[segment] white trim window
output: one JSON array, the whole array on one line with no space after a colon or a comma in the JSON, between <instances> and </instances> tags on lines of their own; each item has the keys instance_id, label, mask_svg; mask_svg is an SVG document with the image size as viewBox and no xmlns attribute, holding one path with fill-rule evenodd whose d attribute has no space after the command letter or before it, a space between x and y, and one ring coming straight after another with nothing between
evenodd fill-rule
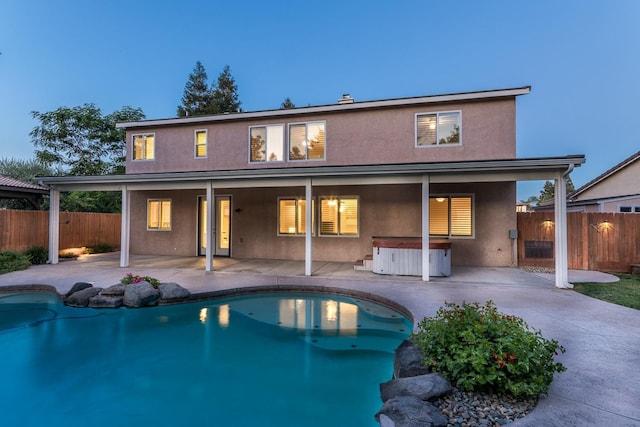
<instances>
[{"instance_id":1,"label":"white trim window","mask_svg":"<svg viewBox=\"0 0 640 427\"><path fill-rule=\"evenodd\" d=\"M306 160L325 160L325 128L326 124L323 120L322 122L314 122L289 124L289 161Z\"/></svg>"},{"instance_id":2,"label":"white trim window","mask_svg":"<svg viewBox=\"0 0 640 427\"><path fill-rule=\"evenodd\" d=\"M264 126L259 126L249 127L249 162L280 162L284 160L284 125L268 125Z\"/></svg>"},{"instance_id":3,"label":"white trim window","mask_svg":"<svg viewBox=\"0 0 640 427\"><path fill-rule=\"evenodd\" d=\"M207 158L207 153L208 137L206 128L199 130L194 130L194 158Z\"/></svg>"},{"instance_id":4,"label":"white trim window","mask_svg":"<svg viewBox=\"0 0 640 427\"><path fill-rule=\"evenodd\" d=\"M320 199L320 236L340 236L357 237L359 234L359 198L356 196L340 196L336 197L324 197Z\"/></svg>"},{"instance_id":5,"label":"white trim window","mask_svg":"<svg viewBox=\"0 0 640 427\"><path fill-rule=\"evenodd\" d=\"M306 199L303 197L282 197L278 199L278 235L302 236L306 235ZM315 235L315 202L312 198L312 235Z\"/></svg>"},{"instance_id":6,"label":"white trim window","mask_svg":"<svg viewBox=\"0 0 640 427\"><path fill-rule=\"evenodd\" d=\"M461 111L443 111L445 112L423 113L416 114L416 147L422 147L448 145L461 145Z\"/></svg>"},{"instance_id":7,"label":"white trim window","mask_svg":"<svg viewBox=\"0 0 640 427\"><path fill-rule=\"evenodd\" d=\"M627 205L625 206L619 206L618 209L620 213L640 213L640 206L631 206Z\"/></svg>"},{"instance_id":8,"label":"white trim window","mask_svg":"<svg viewBox=\"0 0 640 427\"><path fill-rule=\"evenodd\" d=\"M155 134L151 133L152 134L136 134L132 135L132 158L134 161L141 160L153 160L155 156Z\"/></svg>"},{"instance_id":9,"label":"white trim window","mask_svg":"<svg viewBox=\"0 0 640 427\"><path fill-rule=\"evenodd\" d=\"M460 237L474 237L474 227L473 196L469 195L435 195L429 198L429 232L430 236L445 237L449 238Z\"/></svg>"},{"instance_id":10,"label":"white trim window","mask_svg":"<svg viewBox=\"0 0 640 427\"><path fill-rule=\"evenodd\" d=\"M147 231L171 231L171 199L147 199Z\"/></svg>"}]
</instances>

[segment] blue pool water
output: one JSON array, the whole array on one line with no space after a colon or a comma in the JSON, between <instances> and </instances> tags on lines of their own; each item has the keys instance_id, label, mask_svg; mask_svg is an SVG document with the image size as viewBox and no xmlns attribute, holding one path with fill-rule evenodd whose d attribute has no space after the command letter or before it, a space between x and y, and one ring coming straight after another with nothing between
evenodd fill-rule
<instances>
[{"instance_id":1,"label":"blue pool water","mask_svg":"<svg viewBox=\"0 0 640 427\"><path fill-rule=\"evenodd\" d=\"M263 294L144 309L93 310L64 307L49 293L31 293L0 296L0 417L4 426L376 426L374 415L381 406L378 384L392 378L393 351L411 330L411 323L397 311L361 299L322 294Z\"/></svg>"}]
</instances>

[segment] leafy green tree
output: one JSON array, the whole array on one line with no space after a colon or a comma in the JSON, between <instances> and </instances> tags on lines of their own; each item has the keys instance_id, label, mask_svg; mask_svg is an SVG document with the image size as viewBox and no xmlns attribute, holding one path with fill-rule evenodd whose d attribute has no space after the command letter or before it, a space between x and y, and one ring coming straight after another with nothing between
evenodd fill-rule
<instances>
[{"instance_id":1,"label":"leafy green tree","mask_svg":"<svg viewBox=\"0 0 640 427\"><path fill-rule=\"evenodd\" d=\"M145 116L141 109L126 106L107 115L103 115L100 109L93 104L86 104L81 106L71 107L62 107L50 112L32 112L32 116L41 123L31 131L32 142L36 148L35 152L37 161L55 170L55 176L62 173L72 175L92 175L121 174L125 172L126 150L126 135L124 129L115 129L116 122L129 122L144 119ZM121 192L72 192L60 194L60 209L64 211L99 212L119 212L121 204ZM48 200L44 200L43 208L48 209Z\"/></svg>"},{"instance_id":2,"label":"leafy green tree","mask_svg":"<svg viewBox=\"0 0 640 427\"><path fill-rule=\"evenodd\" d=\"M178 117L192 116L210 114L215 114L216 112L213 100L213 94L208 85L208 77L205 69L201 62L197 61L195 66L189 77L184 89L182 100L182 104L177 109L177 113Z\"/></svg>"},{"instance_id":3,"label":"leafy green tree","mask_svg":"<svg viewBox=\"0 0 640 427\"><path fill-rule=\"evenodd\" d=\"M295 106L294 104L288 96L282 103L280 107L280 109L291 109L295 108Z\"/></svg>"},{"instance_id":4,"label":"leafy green tree","mask_svg":"<svg viewBox=\"0 0 640 427\"><path fill-rule=\"evenodd\" d=\"M231 74L229 65L226 65L218 78L216 85L212 87L212 94L215 113L219 114L229 112L236 112L241 111L239 98L235 81Z\"/></svg>"},{"instance_id":5,"label":"leafy green tree","mask_svg":"<svg viewBox=\"0 0 640 427\"><path fill-rule=\"evenodd\" d=\"M58 168L71 175L95 175L124 173L126 146L125 129L115 129L116 121L136 121L145 118L144 114L140 108L125 107L108 115L103 115L100 109L93 104L86 104L82 106L70 107L60 107L54 111L42 113L37 111L32 112L32 117L41 123L31 131L32 142L36 148L35 152L37 160L50 167Z\"/></svg>"}]
</instances>

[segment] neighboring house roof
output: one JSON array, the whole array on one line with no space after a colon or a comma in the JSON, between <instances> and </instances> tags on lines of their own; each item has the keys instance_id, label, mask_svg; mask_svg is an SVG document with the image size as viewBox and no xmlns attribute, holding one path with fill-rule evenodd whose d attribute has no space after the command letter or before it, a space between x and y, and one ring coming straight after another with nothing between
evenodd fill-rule
<instances>
[{"instance_id":1,"label":"neighboring house roof","mask_svg":"<svg viewBox=\"0 0 640 427\"><path fill-rule=\"evenodd\" d=\"M300 107L289 109L280 109L259 111L228 113L213 115L193 116L177 118L160 119L141 121L116 123L116 128L137 128L161 125L171 125L206 122L241 120L272 117L347 111L348 110L355 110L385 108L401 106L488 99L496 99L513 97L528 94L531 90L531 85L523 87L491 90L427 96L391 99L357 102L347 95L336 104L318 106ZM348 98L348 103L340 102Z\"/></svg>"},{"instance_id":2,"label":"neighboring house roof","mask_svg":"<svg viewBox=\"0 0 640 427\"><path fill-rule=\"evenodd\" d=\"M36 194L48 194L49 191L47 187L29 183L0 175L0 198L23 198L24 196L28 196ZM23 197L15 197L21 195Z\"/></svg>"},{"instance_id":3,"label":"neighboring house roof","mask_svg":"<svg viewBox=\"0 0 640 427\"><path fill-rule=\"evenodd\" d=\"M570 199L577 199L583 193L593 187L602 182L611 176L635 162L640 158L640 151L639 151L629 157L611 168L600 175L579 188L570 195L569 196Z\"/></svg>"}]
</instances>

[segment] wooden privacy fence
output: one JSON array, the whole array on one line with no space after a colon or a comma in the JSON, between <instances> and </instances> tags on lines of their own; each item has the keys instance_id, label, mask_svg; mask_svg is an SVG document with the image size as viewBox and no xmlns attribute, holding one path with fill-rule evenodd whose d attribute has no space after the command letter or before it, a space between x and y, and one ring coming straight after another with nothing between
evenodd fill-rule
<instances>
[{"instance_id":1,"label":"wooden privacy fence","mask_svg":"<svg viewBox=\"0 0 640 427\"><path fill-rule=\"evenodd\" d=\"M115 248L120 247L121 221L121 215L110 213L90 213L60 212L60 240L59 245L60 249L84 247L91 247L101 244L108 244ZM49 211L9 210L0 210L0 250L10 249L19 251L23 251L31 247L38 246L48 248L48 241Z\"/></svg>"},{"instance_id":2,"label":"wooden privacy fence","mask_svg":"<svg viewBox=\"0 0 640 427\"><path fill-rule=\"evenodd\" d=\"M640 264L640 215L631 213L592 213L568 212L567 219L568 265L570 269L606 271L615 272L630 272L632 264ZM554 212L517 213L518 243L518 265L523 266L535 266L553 268L555 264L555 233Z\"/></svg>"}]
</instances>

